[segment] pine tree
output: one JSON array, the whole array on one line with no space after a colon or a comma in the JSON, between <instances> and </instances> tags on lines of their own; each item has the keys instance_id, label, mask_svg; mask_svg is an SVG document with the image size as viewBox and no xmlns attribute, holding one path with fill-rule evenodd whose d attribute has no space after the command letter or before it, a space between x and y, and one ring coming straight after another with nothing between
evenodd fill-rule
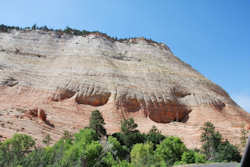
<instances>
[{"instance_id":1,"label":"pine tree","mask_svg":"<svg viewBox=\"0 0 250 167\"><path fill-rule=\"evenodd\" d=\"M129 119L124 119L121 123L121 132L126 135L130 133L138 132L139 131L135 129L139 126L134 122L135 121L131 118Z\"/></svg>"},{"instance_id":2,"label":"pine tree","mask_svg":"<svg viewBox=\"0 0 250 167\"><path fill-rule=\"evenodd\" d=\"M104 127L105 123L103 118L101 114L98 110L94 110L96 111L92 111L89 123L89 127L96 131L96 133L97 133L99 137L107 135L106 134L106 129Z\"/></svg>"},{"instance_id":3,"label":"pine tree","mask_svg":"<svg viewBox=\"0 0 250 167\"><path fill-rule=\"evenodd\" d=\"M165 136L161 134L160 130L158 130L156 126L152 126L152 127L149 132L146 136L147 143L148 142L152 142L154 147L155 150L157 144L161 144L159 143L166 138Z\"/></svg>"},{"instance_id":4,"label":"pine tree","mask_svg":"<svg viewBox=\"0 0 250 167\"><path fill-rule=\"evenodd\" d=\"M202 151L206 156L207 160L220 162L225 161L229 162L234 161L235 161L239 162L241 158L240 154L236 146L232 145L228 140L224 140L221 135L218 131L215 131L215 129L214 125L210 122L206 122L202 128L200 129L203 131L201 137L202 147Z\"/></svg>"},{"instance_id":5,"label":"pine tree","mask_svg":"<svg viewBox=\"0 0 250 167\"><path fill-rule=\"evenodd\" d=\"M206 156L208 160L214 160L216 155L216 152L218 147L222 141L222 137L220 133L216 131L214 125L210 122L206 122L202 128L200 129L203 131L201 135L202 149L203 152Z\"/></svg>"}]
</instances>

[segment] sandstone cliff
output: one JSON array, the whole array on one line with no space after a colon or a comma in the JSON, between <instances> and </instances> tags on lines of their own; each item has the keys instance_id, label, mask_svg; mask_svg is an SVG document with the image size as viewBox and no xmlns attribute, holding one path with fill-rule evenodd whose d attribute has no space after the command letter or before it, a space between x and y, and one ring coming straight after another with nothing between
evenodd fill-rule
<instances>
[{"instance_id":1,"label":"sandstone cliff","mask_svg":"<svg viewBox=\"0 0 250 167\"><path fill-rule=\"evenodd\" d=\"M75 131L87 125L91 110L99 109L104 116L108 132L114 132L119 130L121 118L133 117L138 124L141 131L147 131L155 124L165 135L173 135L181 137L188 146L193 147L199 146L200 127L206 121L212 121L225 137L234 142L238 142L240 127L250 123L250 115L241 109L222 88L207 79L190 66L174 56L170 49L166 45L138 38L119 41L111 39L98 33L94 33L84 36L77 36L66 34L59 34L53 31L29 30L11 30L13 31L0 33L0 136L9 138L13 133L20 132L29 134L41 141L46 134L50 134L55 141L62 135L64 130ZM25 116L26 111L34 108L39 108L45 111L49 124L39 121L35 118Z\"/></svg>"}]
</instances>

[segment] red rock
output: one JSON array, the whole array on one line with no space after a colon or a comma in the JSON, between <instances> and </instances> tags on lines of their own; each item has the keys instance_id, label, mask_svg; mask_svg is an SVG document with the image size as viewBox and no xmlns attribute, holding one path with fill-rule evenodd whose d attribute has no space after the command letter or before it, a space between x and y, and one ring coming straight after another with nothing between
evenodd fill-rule
<instances>
[{"instance_id":1,"label":"red rock","mask_svg":"<svg viewBox=\"0 0 250 167\"><path fill-rule=\"evenodd\" d=\"M47 116L44 110L42 109L38 109L38 118L43 121L45 122L47 117Z\"/></svg>"},{"instance_id":2,"label":"red rock","mask_svg":"<svg viewBox=\"0 0 250 167\"><path fill-rule=\"evenodd\" d=\"M46 118L47 116L44 110L39 108L34 108L29 110L27 110L29 111L25 113L26 116L31 117L38 117L40 120L45 121L46 121Z\"/></svg>"}]
</instances>

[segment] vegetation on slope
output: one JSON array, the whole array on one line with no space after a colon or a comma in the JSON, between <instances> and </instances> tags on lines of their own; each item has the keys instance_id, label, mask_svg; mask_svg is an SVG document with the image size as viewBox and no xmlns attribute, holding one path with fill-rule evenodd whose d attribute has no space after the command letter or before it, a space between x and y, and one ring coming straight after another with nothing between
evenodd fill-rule
<instances>
[{"instance_id":1,"label":"vegetation on slope","mask_svg":"<svg viewBox=\"0 0 250 167\"><path fill-rule=\"evenodd\" d=\"M219 133L215 131L215 129L212 123L208 122L202 128L203 132L201 136L201 141L203 145L201 150L191 150L186 147L180 138L172 136L163 136L159 130L154 126L147 134L141 133L136 129L137 125L133 119L126 119L121 122L121 132L107 135L104 126L105 123L100 112L97 110L92 112L89 127L83 129L73 135L68 132L65 132L63 137L53 145L49 146L50 140L49 142L50 137L46 137L44 141L47 146L45 147L37 147L34 140L29 136L22 134L16 134L10 139L8 139L0 143L0 166L3 167L46 167L71 167L75 166L94 167L166 167L179 164L200 163L204 163L208 161L214 161L218 162L225 161L240 161L240 156L239 152L235 146L231 145L228 141L224 141Z\"/></svg>"},{"instance_id":2,"label":"vegetation on slope","mask_svg":"<svg viewBox=\"0 0 250 167\"><path fill-rule=\"evenodd\" d=\"M24 27L24 28L16 26L9 26L2 24L0 26L0 32L8 33L12 31L13 30L20 30L24 31L35 30L39 30L47 32L55 32L59 38L63 35L65 34L79 36L87 36L91 34L94 34L98 36L101 36L113 42L115 41L126 42L131 41L129 42L135 43L137 38L134 37L130 38L122 38L112 37L104 33L98 31L94 31L80 30L69 27L67 27L64 29L53 29L46 27L48 26L43 26L39 27L35 24L31 27ZM143 37L139 39L142 39L146 41L150 44L162 44L150 39ZM168 49L170 49L166 47L167 46L163 46L165 47Z\"/></svg>"}]
</instances>

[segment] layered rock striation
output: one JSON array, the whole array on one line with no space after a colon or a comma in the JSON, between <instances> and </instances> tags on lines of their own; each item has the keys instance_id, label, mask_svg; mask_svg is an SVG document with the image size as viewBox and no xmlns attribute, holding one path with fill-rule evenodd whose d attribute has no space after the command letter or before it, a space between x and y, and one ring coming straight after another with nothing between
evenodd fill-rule
<instances>
[{"instance_id":1,"label":"layered rock striation","mask_svg":"<svg viewBox=\"0 0 250 167\"><path fill-rule=\"evenodd\" d=\"M134 117L138 124L140 129L146 131L154 124L166 134L175 135L174 132L185 140L189 132L185 132L185 125L198 135L200 126L206 121L212 121L220 128L225 131L225 135L235 129L250 122L250 116L238 106L223 89L206 78L190 66L176 57L166 45L139 38L124 40L112 40L98 33L91 33L85 36L77 36L66 34L58 35L55 31L29 30L13 30L9 32L0 33L0 109L6 111L10 109L14 110L18 108L27 109L38 107L46 111L47 116L55 125L51 132L60 128L72 130L73 124L76 125L76 129L87 125L89 114L91 110L96 108L101 110L107 123L107 129L111 132L119 130L119 120L129 117ZM173 127L184 129L178 134ZM167 127L173 124L172 131ZM64 114L68 119L60 118ZM6 134L8 134L8 128L5 128ZM0 116L0 121L5 117ZM81 120L82 124L76 120Z\"/></svg>"}]
</instances>

